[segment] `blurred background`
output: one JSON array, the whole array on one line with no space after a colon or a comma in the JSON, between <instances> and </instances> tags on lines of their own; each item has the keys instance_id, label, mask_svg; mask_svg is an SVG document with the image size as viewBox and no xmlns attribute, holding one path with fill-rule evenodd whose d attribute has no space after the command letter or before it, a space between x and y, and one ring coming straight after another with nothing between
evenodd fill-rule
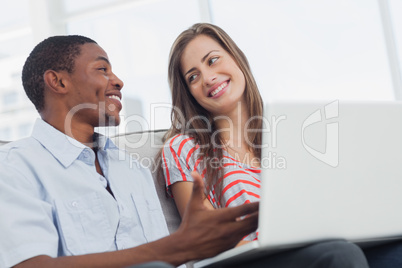
<instances>
[{"instance_id":1,"label":"blurred background","mask_svg":"<svg viewBox=\"0 0 402 268\"><path fill-rule=\"evenodd\" d=\"M12 0L0 0L0 140L13 140L30 135L34 121L39 117L34 107L27 98L21 84L21 69L26 58L36 44L51 35L79 34L93 38L107 52L115 73L126 83L123 89L123 123L118 128L98 130L108 135L141 130L166 128L170 127L170 92L167 82L167 63L170 47L179 33L198 22L208 22L218 25L228 33L245 53L248 58L264 100L281 99L300 100L304 99L391 100L402 100L401 66L402 62L402 17L395 14L402 14L402 0Z\"/></svg>"}]
</instances>

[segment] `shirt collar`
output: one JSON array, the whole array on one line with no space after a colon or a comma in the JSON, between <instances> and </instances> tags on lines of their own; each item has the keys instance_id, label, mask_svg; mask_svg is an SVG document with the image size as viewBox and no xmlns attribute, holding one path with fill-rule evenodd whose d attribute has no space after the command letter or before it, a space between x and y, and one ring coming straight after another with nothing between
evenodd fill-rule
<instances>
[{"instance_id":1,"label":"shirt collar","mask_svg":"<svg viewBox=\"0 0 402 268\"><path fill-rule=\"evenodd\" d=\"M52 126L46 122L41 119L37 119L33 128L32 137L39 141L64 167L70 166L78 157L82 152L86 148L90 149L89 147L68 136L56 129ZM105 151L109 149L117 149L113 142L108 138L100 134L96 133L96 137L98 141L99 148Z\"/></svg>"},{"instance_id":2,"label":"shirt collar","mask_svg":"<svg viewBox=\"0 0 402 268\"><path fill-rule=\"evenodd\" d=\"M97 141L98 149L106 151L106 150L117 149L119 148L107 137L101 134L97 133L96 132L94 137L98 140Z\"/></svg>"}]
</instances>

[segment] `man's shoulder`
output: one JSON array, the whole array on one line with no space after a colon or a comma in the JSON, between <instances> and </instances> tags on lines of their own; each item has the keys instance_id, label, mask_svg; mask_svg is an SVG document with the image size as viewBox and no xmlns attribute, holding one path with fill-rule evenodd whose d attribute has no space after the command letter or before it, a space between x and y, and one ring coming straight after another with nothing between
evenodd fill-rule
<instances>
[{"instance_id":1,"label":"man's shoulder","mask_svg":"<svg viewBox=\"0 0 402 268\"><path fill-rule=\"evenodd\" d=\"M38 145L38 142L34 139L31 137L27 137L29 138L25 138L0 145L0 158L1 160L5 160L9 154L18 154L23 155L27 153L33 152L37 149L34 148Z\"/></svg>"},{"instance_id":2,"label":"man's shoulder","mask_svg":"<svg viewBox=\"0 0 402 268\"><path fill-rule=\"evenodd\" d=\"M38 153L38 145L41 145L34 139L30 137L8 143L0 146L0 173L2 174L0 177L6 174L9 178L11 175L14 179L17 174L24 176L25 172L35 165L35 161L41 161L42 157Z\"/></svg>"}]
</instances>

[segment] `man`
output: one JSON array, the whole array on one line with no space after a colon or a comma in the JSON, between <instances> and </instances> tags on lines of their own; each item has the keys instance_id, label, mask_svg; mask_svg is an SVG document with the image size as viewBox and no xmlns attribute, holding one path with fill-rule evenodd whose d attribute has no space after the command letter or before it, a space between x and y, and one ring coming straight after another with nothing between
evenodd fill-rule
<instances>
[{"instance_id":1,"label":"man","mask_svg":"<svg viewBox=\"0 0 402 268\"><path fill-rule=\"evenodd\" d=\"M234 246L243 237L257 228L258 204L246 204L235 208L214 210L207 210L202 206L203 192L202 178L195 173L192 197L177 231L169 236L149 170L130 167L128 160L119 160L119 151L110 140L93 132L96 126L114 126L120 123L119 113L122 107L120 100L123 83L112 71L106 52L91 39L80 36L58 36L48 38L36 46L26 61L22 75L24 89L43 119L37 121L31 137L0 147L0 263L0 267L121 267L155 261L163 263L150 263L151 267L183 264L189 261L213 256ZM336 241L311 246L266 258L262 264L279 264L273 267L291 267L295 265L317 267L367 267L363 254L356 246L340 241ZM248 216L239 221L244 214Z\"/></svg>"}]
</instances>

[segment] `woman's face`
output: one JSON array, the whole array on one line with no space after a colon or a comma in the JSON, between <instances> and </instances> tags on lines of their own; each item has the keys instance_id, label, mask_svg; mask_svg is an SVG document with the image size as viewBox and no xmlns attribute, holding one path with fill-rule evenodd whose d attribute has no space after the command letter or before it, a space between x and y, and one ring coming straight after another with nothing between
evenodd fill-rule
<instances>
[{"instance_id":1,"label":"woman's face","mask_svg":"<svg viewBox=\"0 0 402 268\"><path fill-rule=\"evenodd\" d=\"M183 52L181 60L182 74L189 88L191 93L198 103L208 111L214 115L225 115L229 116L236 111L244 101L245 81L245 76L229 53L218 43L213 39L205 35L199 35L189 43Z\"/></svg>"}]
</instances>

